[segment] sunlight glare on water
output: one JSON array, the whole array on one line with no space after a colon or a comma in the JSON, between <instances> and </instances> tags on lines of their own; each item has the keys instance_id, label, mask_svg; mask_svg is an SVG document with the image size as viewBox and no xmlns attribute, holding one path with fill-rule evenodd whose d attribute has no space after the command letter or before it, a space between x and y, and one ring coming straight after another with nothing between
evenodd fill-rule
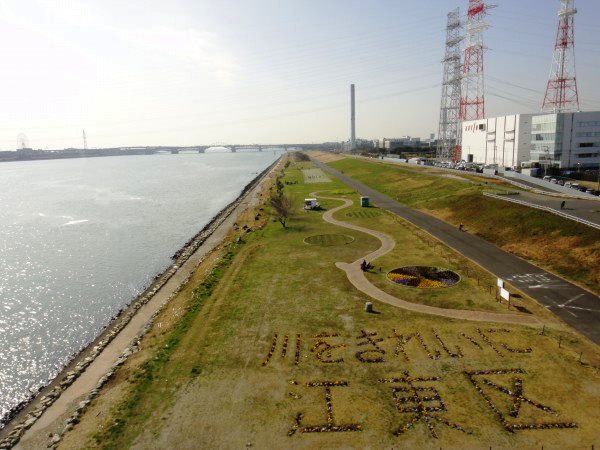
<instances>
[{"instance_id":1,"label":"sunlight glare on water","mask_svg":"<svg viewBox=\"0 0 600 450\"><path fill-rule=\"evenodd\" d=\"M205 226L216 213L238 196L244 186L279 156L271 151L262 153L227 153L132 156L6 163L0 163L0 363L0 418L57 375L70 358L96 337L119 310L133 300L156 275L171 263L170 257L188 240Z\"/></svg>"}]
</instances>

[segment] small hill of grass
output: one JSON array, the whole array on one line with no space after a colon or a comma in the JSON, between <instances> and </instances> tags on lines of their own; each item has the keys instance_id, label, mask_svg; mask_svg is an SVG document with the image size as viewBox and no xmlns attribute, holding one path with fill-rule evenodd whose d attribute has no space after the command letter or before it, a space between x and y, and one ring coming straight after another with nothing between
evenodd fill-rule
<instances>
[{"instance_id":1,"label":"small hill of grass","mask_svg":"<svg viewBox=\"0 0 600 450\"><path fill-rule=\"evenodd\" d=\"M425 211L455 225L463 223L467 231L477 235L515 254L588 288L596 293L600 292L600 233L594 229L549 213L482 196L482 192L499 188L495 183L467 182L399 166L347 158L329 163L329 165L408 206Z\"/></svg>"}]
</instances>

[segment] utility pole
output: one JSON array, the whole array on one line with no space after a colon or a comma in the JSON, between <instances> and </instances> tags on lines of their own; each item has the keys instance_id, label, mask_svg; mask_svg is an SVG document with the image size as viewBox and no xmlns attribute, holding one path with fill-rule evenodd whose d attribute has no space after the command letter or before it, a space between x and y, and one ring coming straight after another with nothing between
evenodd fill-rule
<instances>
[{"instance_id":1,"label":"utility pole","mask_svg":"<svg viewBox=\"0 0 600 450\"><path fill-rule=\"evenodd\" d=\"M462 78L462 84L460 106L460 118L462 121L482 119L485 118L484 85L484 67L483 60L485 47L483 41L483 32L489 27L485 19L490 9L496 6L485 3L481 0L469 0L467 16L466 45L464 52Z\"/></svg>"},{"instance_id":2,"label":"utility pole","mask_svg":"<svg viewBox=\"0 0 600 450\"><path fill-rule=\"evenodd\" d=\"M87 141L86 134L85 130L83 130L83 146L84 150L87 150L88 149L87 145Z\"/></svg>"},{"instance_id":3,"label":"utility pole","mask_svg":"<svg viewBox=\"0 0 600 450\"><path fill-rule=\"evenodd\" d=\"M351 97L351 127L350 150L354 151L356 147L356 141L355 143L356 138L355 133L355 85L351 84L350 88L351 92L350 91Z\"/></svg>"},{"instance_id":4,"label":"utility pole","mask_svg":"<svg viewBox=\"0 0 600 450\"><path fill-rule=\"evenodd\" d=\"M459 119L459 112L461 92L461 67L460 44L463 39L461 35L462 25L459 16L459 7L447 14L447 20L445 50L443 62L443 74L442 89L436 157L442 160L451 160L453 149L460 144L461 126Z\"/></svg>"},{"instance_id":5,"label":"utility pole","mask_svg":"<svg viewBox=\"0 0 600 450\"><path fill-rule=\"evenodd\" d=\"M579 103L577 85L575 72L574 33L574 16L577 12L574 6L574 0L560 0L561 6L558 15L558 24L552 65L543 103L542 111L558 113L568 111L579 111Z\"/></svg>"}]
</instances>

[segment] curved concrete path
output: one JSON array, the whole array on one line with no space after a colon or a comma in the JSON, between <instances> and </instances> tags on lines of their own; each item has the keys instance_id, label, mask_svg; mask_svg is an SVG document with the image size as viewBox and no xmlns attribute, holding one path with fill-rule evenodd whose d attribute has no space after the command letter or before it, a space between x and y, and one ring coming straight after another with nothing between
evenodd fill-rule
<instances>
[{"instance_id":1,"label":"curved concrete path","mask_svg":"<svg viewBox=\"0 0 600 450\"><path fill-rule=\"evenodd\" d=\"M409 302L398 298L385 292L374 285L367 279L360 266L363 260L372 261L386 254L395 247L395 240L387 234L335 219L333 215L338 211L346 208L354 203L350 200L345 198L327 197L319 196L324 199L343 201L345 204L324 212L323 219L327 222L339 226L368 234L375 237L381 241L381 247L351 263L336 262L336 266L345 272L349 281L359 290L371 297L382 302L401 308L415 312L463 320L487 322L498 322L525 325L540 325L538 319L531 315L516 313L497 313L480 311L447 309ZM309 194L312 197L319 197L317 192Z\"/></svg>"}]
</instances>

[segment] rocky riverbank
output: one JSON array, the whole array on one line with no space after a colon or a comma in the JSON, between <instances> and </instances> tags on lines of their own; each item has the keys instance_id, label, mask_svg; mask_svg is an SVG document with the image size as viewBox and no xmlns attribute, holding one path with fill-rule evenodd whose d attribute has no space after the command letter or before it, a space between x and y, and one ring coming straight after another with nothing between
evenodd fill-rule
<instances>
[{"instance_id":1,"label":"rocky riverbank","mask_svg":"<svg viewBox=\"0 0 600 450\"><path fill-rule=\"evenodd\" d=\"M254 180L244 187L239 197L220 212L174 256L174 263L156 278L154 282L117 317L112 322L101 335L84 350L78 354L55 380L42 390L29 403L20 405L8 417L9 423L2 432L2 440L0 440L0 449L10 448L17 444L23 435L61 395L65 390L75 382L122 330L126 327L142 306L146 305L154 296L173 276L181 267L223 223L242 202L248 193L261 182L264 177L278 164L278 160L258 175ZM172 298L185 283L189 275L159 308L110 368L98 381L96 385L79 405L66 422L63 432L68 431L88 405L98 394L103 385L113 376L117 368L125 362L128 357L139 349L139 342L151 327L154 319L163 306ZM52 436L50 446L60 440L61 433Z\"/></svg>"}]
</instances>

